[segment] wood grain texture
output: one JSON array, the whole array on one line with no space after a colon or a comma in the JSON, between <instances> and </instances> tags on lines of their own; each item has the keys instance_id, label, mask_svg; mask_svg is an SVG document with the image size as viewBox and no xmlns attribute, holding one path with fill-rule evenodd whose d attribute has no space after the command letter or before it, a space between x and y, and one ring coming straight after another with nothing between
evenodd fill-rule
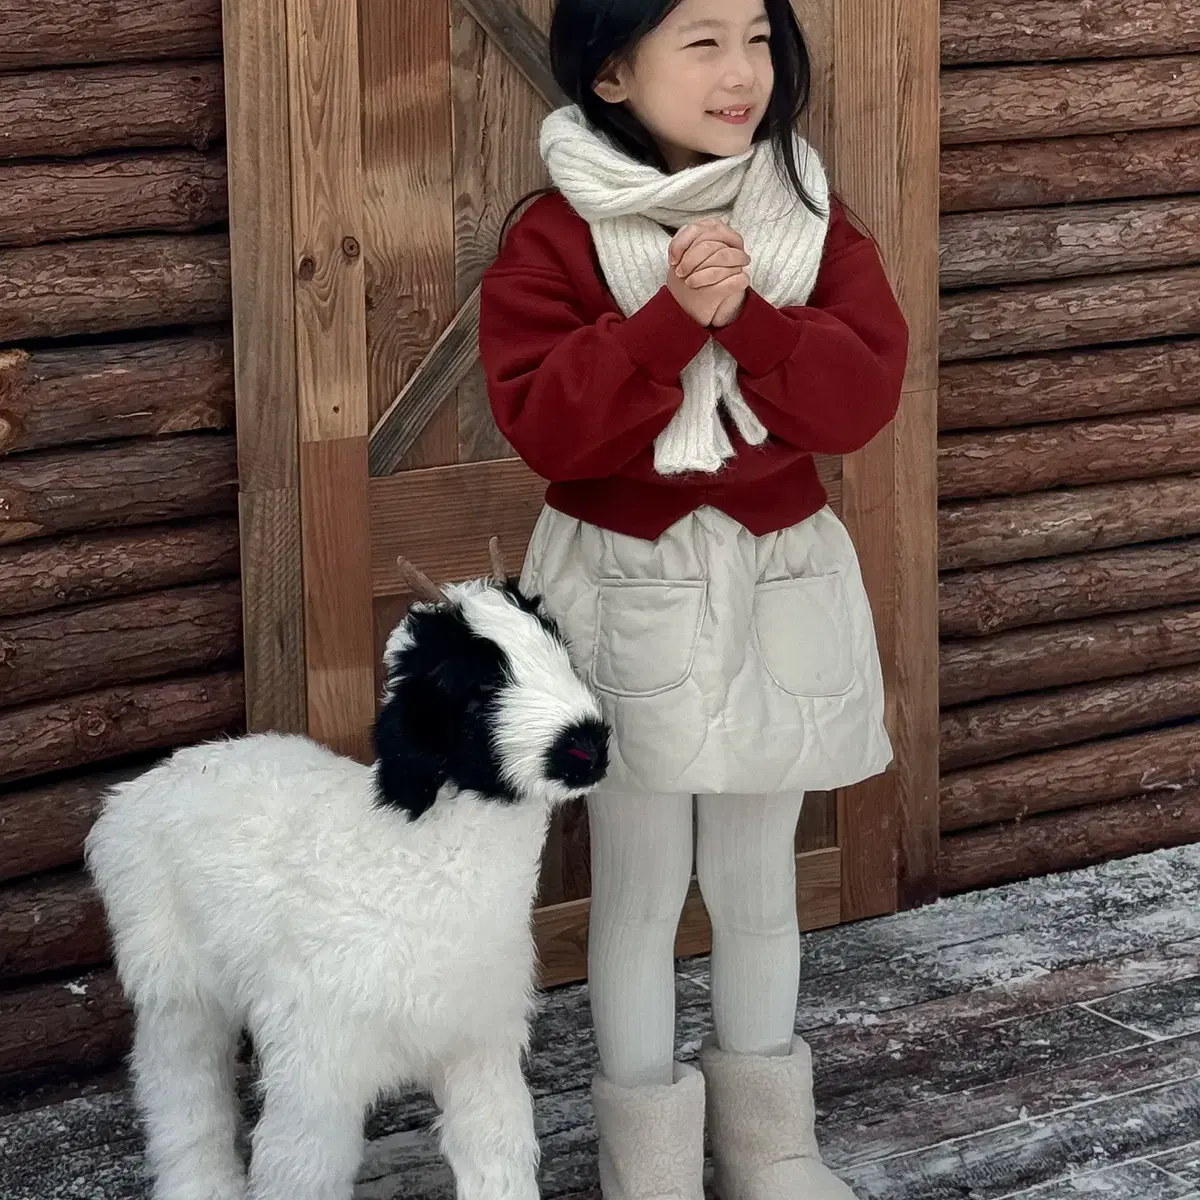
<instances>
[{"instance_id":1,"label":"wood grain texture","mask_svg":"<svg viewBox=\"0 0 1200 1200\"><path fill-rule=\"evenodd\" d=\"M896 0L853 0L836 6L833 36L833 122L835 187L872 232L893 275L898 268L901 237L899 168L899 6ZM872 606L884 676L888 731L895 731L898 705L896 512L897 452L895 433L890 427L860 451L843 460L843 518L856 545L866 588ZM838 832L843 855L842 917L850 921L893 911L898 907L897 863L900 834L899 789L896 769L839 793Z\"/></svg>"},{"instance_id":2,"label":"wood grain texture","mask_svg":"<svg viewBox=\"0 0 1200 1200\"><path fill-rule=\"evenodd\" d=\"M176 151L124 155L65 162L43 162L0 165L0 245L28 245L75 238L133 232L190 232L226 220L228 186L224 148L207 152Z\"/></svg>"},{"instance_id":3,"label":"wood grain texture","mask_svg":"<svg viewBox=\"0 0 1200 1200\"><path fill-rule=\"evenodd\" d=\"M941 138L943 145L1122 132L1141 129L1181 127L1200 123L1200 54L1069 64L967 68L941 72Z\"/></svg>"},{"instance_id":4,"label":"wood grain texture","mask_svg":"<svg viewBox=\"0 0 1200 1200\"><path fill-rule=\"evenodd\" d=\"M35 350L0 350L0 455L90 442L232 427L234 423L233 348L227 335L221 333Z\"/></svg>"},{"instance_id":5,"label":"wood grain texture","mask_svg":"<svg viewBox=\"0 0 1200 1200\"><path fill-rule=\"evenodd\" d=\"M1200 260L1200 197L1179 196L1171 198L1044 209L944 215L941 224L940 255L941 287L948 289L1191 265Z\"/></svg>"},{"instance_id":6,"label":"wood grain texture","mask_svg":"<svg viewBox=\"0 0 1200 1200\"><path fill-rule=\"evenodd\" d=\"M183 62L89 67L0 75L0 159L90 154L99 151L176 146L205 150L224 134L222 64L219 58Z\"/></svg>"},{"instance_id":7,"label":"wood grain texture","mask_svg":"<svg viewBox=\"0 0 1200 1200\"><path fill-rule=\"evenodd\" d=\"M1200 409L1172 412L1129 415L1105 420L1075 421L998 431L942 434L938 443L938 493L944 498L984 497L1038 491L1065 485L1082 485L1170 475L1200 469Z\"/></svg>"},{"instance_id":8,"label":"wood grain texture","mask_svg":"<svg viewBox=\"0 0 1200 1200\"><path fill-rule=\"evenodd\" d=\"M1200 722L1163 730L1139 733L1034 754L946 773L940 781L941 829L945 833L1006 821L1020 821L1033 814L1062 810L1149 793L1172 792L1200 788Z\"/></svg>"},{"instance_id":9,"label":"wood grain texture","mask_svg":"<svg viewBox=\"0 0 1200 1200\"><path fill-rule=\"evenodd\" d=\"M1190 5L1173 0L1011 0L1001 9L991 0L942 0L940 37L942 62L947 65L1075 59L1118 58L1200 51L1200 14Z\"/></svg>"},{"instance_id":10,"label":"wood grain texture","mask_svg":"<svg viewBox=\"0 0 1200 1200\"><path fill-rule=\"evenodd\" d=\"M450 0L426 0L421 4L397 5L388 0L364 0L359 5L363 107L363 218L365 226L369 416L372 423L389 407L455 314L453 135L450 90ZM457 461L457 418L452 404L435 412L404 460L406 466L441 466Z\"/></svg>"},{"instance_id":11,"label":"wood grain texture","mask_svg":"<svg viewBox=\"0 0 1200 1200\"><path fill-rule=\"evenodd\" d=\"M305 646L307 677L307 728L310 736L339 752L369 763L373 757L370 735L375 713L375 685L369 530L371 521L367 489L367 445L365 437L301 443L302 530L305 598Z\"/></svg>"},{"instance_id":12,"label":"wood grain texture","mask_svg":"<svg viewBox=\"0 0 1200 1200\"><path fill-rule=\"evenodd\" d=\"M945 503L939 509L939 556L942 569L981 566L1154 541L1200 533L1200 475L1182 475L1159 480L1129 482L989 500Z\"/></svg>"},{"instance_id":13,"label":"wood grain texture","mask_svg":"<svg viewBox=\"0 0 1200 1200\"><path fill-rule=\"evenodd\" d=\"M1078 683L1200 662L1200 607L1192 605L1057 624L1043 628L1013 631L981 638L941 642L941 703L948 705Z\"/></svg>"},{"instance_id":14,"label":"wood grain texture","mask_svg":"<svg viewBox=\"0 0 1200 1200\"><path fill-rule=\"evenodd\" d=\"M307 732L307 691L300 491L298 486L242 491L238 503L240 538L247 729L251 731Z\"/></svg>"},{"instance_id":15,"label":"wood grain texture","mask_svg":"<svg viewBox=\"0 0 1200 1200\"><path fill-rule=\"evenodd\" d=\"M546 988L584 980L587 973L587 947L590 900L582 899L534 911L534 933L540 965L540 986ZM843 918L840 912L842 867L840 861L843 852L837 848L797 855L797 904L801 929L812 930L838 924ZM693 880L683 912L675 944L676 956L685 957L707 953L711 945L711 927L697 886Z\"/></svg>"},{"instance_id":16,"label":"wood grain texture","mask_svg":"<svg viewBox=\"0 0 1200 1200\"><path fill-rule=\"evenodd\" d=\"M451 37L451 81L454 125L455 263L457 304L468 302L498 250L500 232L506 217L519 200L548 183L537 147L540 124L549 109L544 95L550 86L545 33L552 10L551 0L526 0L517 18L476 2L453 5ZM496 428L488 400L482 367L475 354L457 391L458 461L484 461L511 456L514 452ZM500 28L519 30L522 24L536 36L518 35L518 44L530 47L524 72L495 38ZM529 61L539 63L538 87L529 82Z\"/></svg>"},{"instance_id":17,"label":"wood grain texture","mask_svg":"<svg viewBox=\"0 0 1200 1200\"><path fill-rule=\"evenodd\" d=\"M0 890L0 980L12 980L66 969L101 965L110 956L101 902L83 871L45 880L33 879L7 885Z\"/></svg>"},{"instance_id":18,"label":"wood grain texture","mask_svg":"<svg viewBox=\"0 0 1200 1200\"><path fill-rule=\"evenodd\" d=\"M367 431L367 387L362 170L360 151L362 108L358 67L359 51L355 4L350 0L287 0L293 259L299 428L301 442L364 437Z\"/></svg>"},{"instance_id":19,"label":"wood grain texture","mask_svg":"<svg viewBox=\"0 0 1200 1200\"><path fill-rule=\"evenodd\" d=\"M943 147L941 158L940 204L943 213L1060 204L1200 191L1200 125L1185 128L972 145Z\"/></svg>"},{"instance_id":20,"label":"wood grain texture","mask_svg":"<svg viewBox=\"0 0 1200 1200\"><path fill-rule=\"evenodd\" d=\"M176 746L241 731L244 719L244 683L241 671L222 672L114 687L59 700L0 711L0 782L9 782Z\"/></svg>"},{"instance_id":21,"label":"wood grain texture","mask_svg":"<svg viewBox=\"0 0 1200 1200\"><path fill-rule=\"evenodd\" d=\"M1031 817L1027 820L950 836L942 840L940 859L941 892L946 895L1050 873L1081 868L1105 860L1193 842L1200 838L1200 788L1185 792L1120 800L1076 811Z\"/></svg>"},{"instance_id":22,"label":"wood grain texture","mask_svg":"<svg viewBox=\"0 0 1200 1200\"><path fill-rule=\"evenodd\" d=\"M524 77L527 83L549 106L558 107L569 102L558 86L548 65L548 50L545 34L549 21L549 13L543 0L537 0L539 11L532 13L522 7L519 0L459 0L482 30Z\"/></svg>"},{"instance_id":23,"label":"wood grain texture","mask_svg":"<svg viewBox=\"0 0 1200 1200\"><path fill-rule=\"evenodd\" d=\"M190 235L144 235L0 250L0 342L121 331L160 326L225 322L230 314L229 238L221 232Z\"/></svg>"},{"instance_id":24,"label":"wood grain texture","mask_svg":"<svg viewBox=\"0 0 1200 1200\"><path fill-rule=\"evenodd\" d=\"M938 610L940 634L948 637L986 635L1008 629L1112 613L1200 601L1200 540L1193 539L1156 546L1140 546L949 574L941 578Z\"/></svg>"},{"instance_id":25,"label":"wood grain texture","mask_svg":"<svg viewBox=\"0 0 1200 1200\"><path fill-rule=\"evenodd\" d=\"M199 434L78 451L51 451L0 460L0 545L52 535L225 514L236 510L237 459L232 436Z\"/></svg>"},{"instance_id":26,"label":"wood grain texture","mask_svg":"<svg viewBox=\"0 0 1200 1200\"><path fill-rule=\"evenodd\" d=\"M938 424L943 431L1017 425L1153 411L1200 404L1200 338L1131 346L944 364L939 375Z\"/></svg>"},{"instance_id":27,"label":"wood grain texture","mask_svg":"<svg viewBox=\"0 0 1200 1200\"><path fill-rule=\"evenodd\" d=\"M1200 666L1192 665L1027 695L952 708L940 714L940 766L946 771L1129 732L1187 718L1200 717Z\"/></svg>"},{"instance_id":28,"label":"wood grain texture","mask_svg":"<svg viewBox=\"0 0 1200 1200\"><path fill-rule=\"evenodd\" d=\"M0 621L0 704L9 707L138 680L232 664L240 661L242 645L240 584L235 580L197 584L87 605L80 608L8 618Z\"/></svg>"},{"instance_id":29,"label":"wood grain texture","mask_svg":"<svg viewBox=\"0 0 1200 1200\"><path fill-rule=\"evenodd\" d=\"M937 45L940 9L936 0L910 0L897 9L897 133L898 235L894 283L909 326L909 356L904 393L893 428L895 468L895 623L896 687L901 698L893 713L899 839L898 886L900 905L910 907L936 899L937 867L936 791L937 787L937 648L936 447L939 319L937 246L939 235L939 67Z\"/></svg>"},{"instance_id":30,"label":"wood grain texture","mask_svg":"<svg viewBox=\"0 0 1200 1200\"><path fill-rule=\"evenodd\" d=\"M236 396L247 726L252 731L304 732L306 716L298 447L297 375L293 273L290 128L285 0L225 0L223 11L230 198L231 285Z\"/></svg>"},{"instance_id":31,"label":"wood grain texture","mask_svg":"<svg viewBox=\"0 0 1200 1200\"><path fill-rule=\"evenodd\" d=\"M796 837L796 848L798 853L836 847L838 843L837 832L837 792L810 792L805 794Z\"/></svg>"},{"instance_id":32,"label":"wood grain texture","mask_svg":"<svg viewBox=\"0 0 1200 1200\"><path fill-rule=\"evenodd\" d=\"M72 776L48 784L0 793L0 882L30 876L83 862L84 841L102 807L106 789L137 776L146 767L139 766Z\"/></svg>"},{"instance_id":33,"label":"wood grain texture","mask_svg":"<svg viewBox=\"0 0 1200 1200\"><path fill-rule=\"evenodd\" d=\"M821 155L827 173L836 178L837 140L834 133L834 113L836 98L834 79L836 49L834 41L837 5L834 0L791 0L791 6L801 26L809 52L810 62L811 92L809 106L800 123L801 131Z\"/></svg>"},{"instance_id":34,"label":"wood grain texture","mask_svg":"<svg viewBox=\"0 0 1200 1200\"><path fill-rule=\"evenodd\" d=\"M374 712L367 492L368 385L362 154L363 102L357 5L351 0L287 0L289 105L291 133L291 182L303 561L307 724L309 734L337 751L370 760L369 729Z\"/></svg>"},{"instance_id":35,"label":"wood grain texture","mask_svg":"<svg viewBox=\"0 0 1200 1200\"><path fill-rule=\"evenodd\" d=\"M76 979L35 983L0 993L0 1092L11 1093L42 1078L84 1073L117 1064L128 1050L132 1032L132 1012L112 969L88 973Z\"/></svg>"},{"instance_id":36,"label":"wood grain texture","mask_svg":"<svg viewBox=\"0 0 1200 1200\"><path fill-rule=\"evenodd\" d=\"M1038 352L1082 346L1200 334L1200 310L1194 301L1200 287L1200 268L1186 267L1158 271L1132 272L1117 276L1013 285L949 294L942 299L940 318L940 353L944 361Z\"/></svg>"},{"instance_id":37,"label":"wood grain texture","mask_svg":"<svg viewBox=\"0 0 1200 1200\"><path fill-rule=\"evenodd\" d=\"M13 71L69 65L218 55L222 50L221 0L44 0L36 6L6 5L0 12L0 70Z\"/></svg>"},{"instance_id":38,"label":"wood grain texture","mask_svg":"<svg viewBox=\"0 0 1200 1200\"><path fill-rule=\"evenodd\" d=\"M409 592L396 567L396 556L403 554L435 581L465 580L488 572L487 541L494 535L500 539L510 571L518 572L543 501L546 484L517 458L400 473L370 481L370 499L373 591L376 596L405 596ZM837 507L839 459L823 458L818 461L821 480Z\"/></svg>"},{"instance_id":39,"label":"wood grain texture","mask_svg":"<svg viewBox=\"0 0 1200 1200\"><path fill-rule=\"evenodd\" d=\"M150 526L126 532L118 531L55 538L0 548L0 617L18 616L72 605L87 604L169 587L237 577L239 564L238 522L227 516L176 525Z\"/></svg>"},{"instance_id":40,"label":"wood grain texture","mask_svg":"<svg viewBox=\"0 0 1200 1200\"><path fill-rule=\"evenodd\" d=\"M447 402L477 360L480 310L480 294L478 286L454 316L375 425L370 435L370 472L373 477L392 475L402 468L415 469L411 456L433 422L445 422L445 413L454 411L454 405Z\"/></svg>"}]
</instances>

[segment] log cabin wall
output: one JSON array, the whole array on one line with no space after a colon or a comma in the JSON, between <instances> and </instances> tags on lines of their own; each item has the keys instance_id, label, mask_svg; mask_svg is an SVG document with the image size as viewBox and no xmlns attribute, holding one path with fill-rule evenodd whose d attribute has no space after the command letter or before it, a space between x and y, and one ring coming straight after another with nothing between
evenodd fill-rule
<instances>
[{"instance_id":1,"label":"log cabin wall","mask_svg":"<svg viewBox=\"0 0 1200 1200\"><path fill-rule=\"evenodd\" d=\"M216 0L45 0L0 6L0 1090L8 1091L49 1074L104 1066L127 1049L128 1018L108 961L101 911L81 869L81 850L103 786L175 746L239 729L244 721L242 638L220 3Z\"/></svg>"},{"instance_id":2,"label":"log cabin wall","mask_svg":"<svg viewBox=\"0 0 1200 1200\"><path fill-rule=\"evenodd\" d=\"M1200 193L1200 9L1190 0L942 0L941 349L939 416L941 887L946 894L1200 838Z\"/></svg>"}]
</instances>

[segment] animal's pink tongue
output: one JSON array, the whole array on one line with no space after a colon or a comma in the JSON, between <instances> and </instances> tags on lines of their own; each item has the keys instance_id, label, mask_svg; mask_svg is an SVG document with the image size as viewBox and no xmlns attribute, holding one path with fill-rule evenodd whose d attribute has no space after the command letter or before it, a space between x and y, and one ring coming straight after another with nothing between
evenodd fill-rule
<instances>
[{"instance_id":1,"label":"animal's pink tongue","mask_svg":"<svg viewBox=\"0 0 1200 1200\"><path fill-rule=\"evenodd\" d=\"M568 751L573 756L586 761L590 761L590 756L585 752L577 748L573 748Z\"/></svg>"}]
</instances>

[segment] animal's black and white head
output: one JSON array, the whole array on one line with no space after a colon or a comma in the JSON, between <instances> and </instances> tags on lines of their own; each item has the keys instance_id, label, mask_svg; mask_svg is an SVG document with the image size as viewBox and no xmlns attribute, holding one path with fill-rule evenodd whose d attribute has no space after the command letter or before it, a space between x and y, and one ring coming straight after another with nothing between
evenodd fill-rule
<instances>
[{"instance_id":1,"label":"animal's black and white head","mask_svg":"<svg viewBox=\"0 0 1200 1200\"><path fill-rule=\"evenodd\" d=\"M419 601L391 634L385 653L386 683L382 707L375 725L376 772L380 801L419 816L431 806L444 783L500 801L560 802L582 796L595 787L607 773L609 731L596 698L574 672L564 640L538 598L525 596L512 582L481 581L444 587L440 601Z\"/></svg>"}]
</instances>

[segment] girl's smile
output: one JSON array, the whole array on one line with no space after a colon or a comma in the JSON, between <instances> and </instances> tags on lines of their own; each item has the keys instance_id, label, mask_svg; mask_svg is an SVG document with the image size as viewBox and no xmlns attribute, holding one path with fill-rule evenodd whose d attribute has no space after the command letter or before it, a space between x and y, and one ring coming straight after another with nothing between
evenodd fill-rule
<instances>
[{"instance_id":1,"label":"girl's smile","mask_svg":"<svg viewBox=\"0 0 1200 1200\"><path fill-rule=\"evenodd\" d=\"M669 169L675 172L710 158L734 157L750 149L774 87L775 75L771 52L772 26L763 0L680 0L663 21L643 38L629 57L610 62L595 83L596 94L606 102L625 106L654 139Z\"/></svg>"}]
</instances>

